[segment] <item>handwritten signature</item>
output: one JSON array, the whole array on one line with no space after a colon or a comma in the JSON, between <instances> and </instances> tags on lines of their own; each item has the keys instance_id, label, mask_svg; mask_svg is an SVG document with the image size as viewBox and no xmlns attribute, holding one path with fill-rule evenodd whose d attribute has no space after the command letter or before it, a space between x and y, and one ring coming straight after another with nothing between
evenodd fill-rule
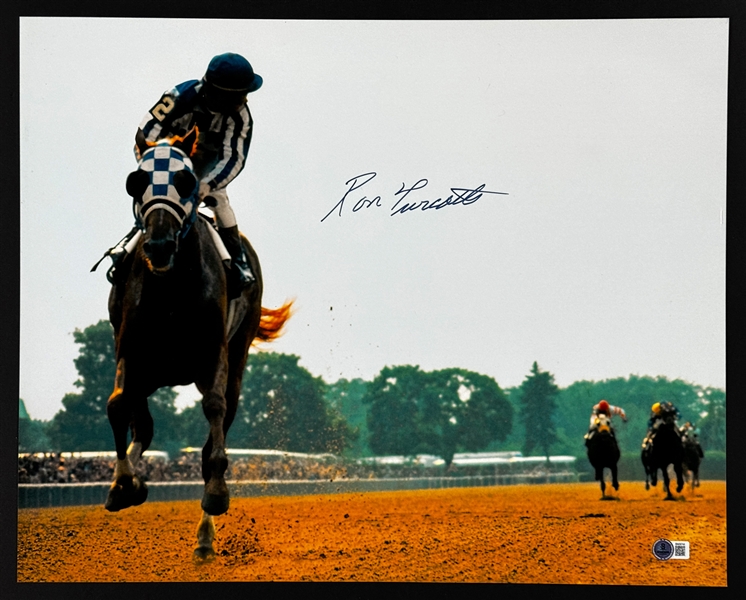
<instances>
[{"instance_id":1,"label":"handwritten signature","mask_svg":"<svg viewBox=\"0 0 746 600\"><path fill-rule=\"evenodd\" d=\"M415 211L439 210L448 206L462 205L466 206L475 203L485 194L508 195L508 192L497 192L484 190L486 184L482 184L475 188L450 188L451 194L444 198L414 200L409 195L427 186L429 180L422 178L409 188L403 182L400 189L393 194L396 200L390 210L390 216ZM348 188L342 197L335 205L321 220L321 223L336 211L341 218L346 201L354 202L351 209L353 213L373 207L383 207L381 195L370 198L364 195L356 200L357 195L348 199L351 193L358 190L375 178L378 173L368 172L349 179L345 184Z\"/></svg>"}]
</instances>

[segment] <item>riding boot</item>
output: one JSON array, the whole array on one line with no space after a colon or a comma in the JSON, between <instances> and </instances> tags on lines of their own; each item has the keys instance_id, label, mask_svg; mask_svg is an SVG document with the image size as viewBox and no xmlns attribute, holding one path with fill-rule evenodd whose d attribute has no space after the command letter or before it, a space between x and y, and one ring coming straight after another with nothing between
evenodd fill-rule
<instances>
[{"instance_id":1,"label":"riding boot","mask_svg":"<svg viewBox=\"0 0 746 600\"><path fill-rule=\"evenodd\" d=\"M249 286L256 281L256 279L249 264L248 254L241 241L238 226L234 226L229 228L219 228L218 232L222 240L231 256L232 263L234 268L236 281L239 289L243 289Z\"/></svg>"},{"instance_id":2,"label":"riding boot","mask_svg":"<svg viewBox=\"0 0 746 600\"><path fill-rule=\"evenodd\" d=\"M121 276L122 276L120 267L128 253L126 248L130 241L131 241L140 229L136 226L112 248L106 253L112 258L112 265L107 272L106 276L109 282L113 285L119 282Z\"/></svg>"}]
</instances>

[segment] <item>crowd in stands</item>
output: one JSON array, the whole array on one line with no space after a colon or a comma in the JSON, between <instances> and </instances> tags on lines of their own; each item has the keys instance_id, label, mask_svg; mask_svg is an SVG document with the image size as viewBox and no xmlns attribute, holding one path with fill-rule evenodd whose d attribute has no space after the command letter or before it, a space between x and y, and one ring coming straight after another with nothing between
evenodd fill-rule
<instances>
[{"instance_id":1,"label":"crowd in stands","mask_svg":"<svg viewBox=\"0 0 746 600\"><path fill-rule=\"evenodd\" d=\"M341 459L328 459L306 458L292 456L270 457L230 457L226 480L330 480L346 478L370 478L375 476L374 469ZM19 455L18 463L18 483L69 483L108 482L113 480L115 459L106 457L80 458L74 456L66 458L57 453ZM147 481L157 482L174 481L201 481L201 452L183 453L174 459L166 461L159 457L143 457L136 471Z\"/></svg>"},{"instance_id":2,"label":"crowd in stands","mask_svg":"<svg viewBox=\"0 0 746 600\"><path fill-rule=\"evenodd\" d=\"M496 475L515 472L512 466L471 467L452 465L450 469L429 467L410 461L393 464L362 462L329 455L320 456L278 453L273 455L230 456L226 479L232 481L373 479L378 478L410 478L414 477ZM46 453L18 455L18 482L31 484L61 483L109 482L113 480L115 461L113 457L77 457L73 454ZM146 481L156 482L201 481L201 452L184 452L168 461L161 456L144 456L137 466L137 472ZM547 472L547 463L519 466L520 472L538 474ZM567 469L560 465L549 467L549 471Z\"/></svg>"},{"instance_id":3,"label":"crowd in stands","mask_svg":"<svg viewBox=\"0 0 746 600\"><path fill-rule=\"evenodd\" d=\"M114 461L98 458L74 459L67 459L58 453L47 453L43 454L20 455L18 461L18 483L75 483L105 481L113 479L114 467Z\"/></svg>"}]
</instances>

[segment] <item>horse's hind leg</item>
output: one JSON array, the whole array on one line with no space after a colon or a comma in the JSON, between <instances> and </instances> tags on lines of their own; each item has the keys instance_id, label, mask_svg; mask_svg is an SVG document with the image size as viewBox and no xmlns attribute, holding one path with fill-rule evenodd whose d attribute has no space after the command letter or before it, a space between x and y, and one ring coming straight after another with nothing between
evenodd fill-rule
<instances>
[{"instance_id":1,"label":"horse's hind leg","mask_svg":"<svg viewBox=\"0 0 746 600\"><path fill-rule=\"evenodd\" d=\"M219 515L224 513L228 510L229 502L229 492L224 476L228 463L225 445L225 435L224 426L227 410L225 395L227 372L227 353L224 348L221 353L222 360L220 361L210 385L206 385L202 382L196 382L198 388L203 394L202 403L203 411L209 422L210 430L207 442L203 449L202 458L202 471L205 482L205 489L202 501L202 508L208 515Z\"/></svg>"},{"instance_id":2,"label":"horse's hind leg","mask_svg":"<svg viewBox=\"0 0 746 600\"><path fill-rule=\"evenodd\" d=\"M618 476L618 472L617 465L613 464L610 468L611 473L612 477L612 485L614 489L618 491L619 487Z\"/></svg>"},{"instance_id":3,"label":"horse's hind leg","mask_svg":"<svg viewBox=\"0 0 746 600\"><path fill-rule=\"evenodd\" d=\"M117 457L113 482L110 488L105 505L106 510L117 511L135 505L143 504L147 497L147 487L135 474L133 466L127 453L127 434L133 414L133 400L132 395L124 392L124 359L120 359L117 368L115 383L115 388L107 403L107 413L114 437ZM135 452L139 460L139 454L136 447ZM143 401L147 402L147 395ZM151 422L151 436L152 434L152 420Z\"/></svg>"},{"instance_id":4,"label":"horse's hind leg","mask_svg":"<svg viewBox=\"0 0 746 600\"><path fill-rule=\"evenodd\" d=\"M133 419L131 425L132 439L127 451L127 455L133 468L136 468L142 455L149 447L153 437L153 420L148 407L147 396L142 395L138 400L133 412Z\"/></svg>"},{"instance_id":5,"label":"horse's hind leg","mask_svg":"<svg viewBox=\"0 0 746 600\"><path fill-rule=\"evenodd\" d=\"M204 511L197 530L197 535L198 545L194 548L193 557L194 560L205 561L211 560L215 558L215 552L213 546L213 542L215 538L215 529L213 517Z\"/></svg>"},{"instance_id":6,"label":"horse's hind leg","mask_svg":"<svg viewBox=\"0 0 746 600\"><path fill-rule=\"evenodd\" d=\"M667 466L661 469L663 480L663 487L667 496L663 500L674 500L674 496L672 494L670 490L670 481L668 473Z\"/></svg>"},{"instance_id":7,"label":"horse's hind leg","mask_svg":"<svg viewBox=\"0 0 746 600\"><path fill-rule=\"evenodd\" d=\"M595 469L595 479L599 482L602 493L602 498L606 497L605 496L605 490L606 484L605 484L603 467Z\"/></svg>"},{"instance_id":8,"label":"horse's hind leg","mask_svg":"<svg viewBox=\"0 0 746 600\"><path fill-rule=\"evenodd\" d=\"M246 334L245 328L241 327L230 343L229 367L225 395L225 415L223 419L223 432L224 440L236 414L240 394L242 375L246 364L250 340ZM194 550L193 559L200 561L214 560L215 554L213 544L215 537L215 529L212 515L204 510L197 531L197 545ZM203 451L202 474L206 483L210 480L212 471L210 460L213 448L212 429Z\"/></svg>"},{"instance_id":9,"label":"horse's hind leg","mask_svg":"<svg viewBox=\"0 0 746 600\"><path fill-rule=\"evenodd\" d=\"M683 476L683 471L681 463L676 463L678 464L674 464L674 470L676 474L677 481L677 485L676 489L677 493L680 493L684 487L685 484Z\"/></svg>"}]
</instances>

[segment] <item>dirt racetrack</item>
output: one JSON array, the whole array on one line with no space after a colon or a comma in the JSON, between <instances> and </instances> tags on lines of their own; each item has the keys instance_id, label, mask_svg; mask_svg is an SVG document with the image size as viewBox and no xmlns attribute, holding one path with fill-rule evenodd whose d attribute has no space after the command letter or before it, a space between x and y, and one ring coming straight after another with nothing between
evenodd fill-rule
<instances>
[{"instance_id":1,"label":"dirt racetrack","mask_svg":"<svg viewBox=\"0 0 746 600\"><path fill-rule=\"evenodd\" d=\"M725 483L705 481L693 494L687 487L677 501L664 501L660 486L646 493L642 482L623 482L615 501L602 501L596 483L535 485L288 497L233 498L227 514L217 518L216 560L196 565L191 558L200 511L198 501L144 504L118 513L107 513L102 506L20 510L18 532L18 582L253 581L370 581L548 583L726 586L726 510ZM650 548L658 538L690 542L690 559L658 561Z\"/></svg>"}]
</instances>

